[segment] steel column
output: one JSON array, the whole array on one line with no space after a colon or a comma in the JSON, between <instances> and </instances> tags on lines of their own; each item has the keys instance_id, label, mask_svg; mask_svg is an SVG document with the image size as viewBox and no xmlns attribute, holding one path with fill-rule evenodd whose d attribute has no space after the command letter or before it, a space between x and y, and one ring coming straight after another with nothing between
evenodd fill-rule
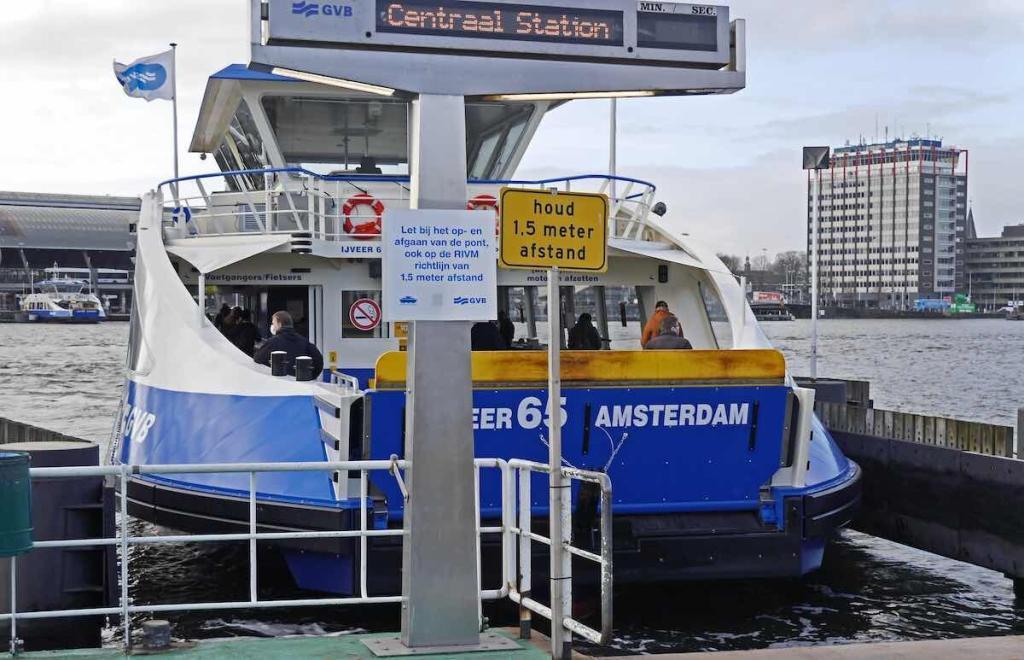
<instances>
[{"instance_id":1,"label":"steel column","mask_svg":"<svg viewBox=\"0 0 1024 660\"><path fill-rule=\"evenodd\" d=\"M563 622L566 612L565 587L570 586L571 572L567 576L566 565L571 564L563 545L563 535L567 531L564 516L566 505L564 494L568 489L568 485L562 473L560 352L563 333L558 323L560 317L559 290L559 267L549 269L547 286L549 330L548 353L549 371L548 392L549 462L549 528L550 552L551 648L552 658L568 658L571 654L571 635L564 627Z\"/></svg>"},{"instance_id":2,"label":"steel column","mask_svg":"<svg viewBox=\"0 0 1024 660\"><path fill-rule=\"evenodd\" d=\"M407 444L406 455L413 467L406 476L411 494L404 511L402 643L411 647L474 645L479 642L478 601L472 419L472 395L470 345L470 323L458 321L422 321L410 323L406 412ZM420 209L463 209L467 198L464 97L459 96L421 95L412 106L411 206Z\"/></svg>"}]
</instances>

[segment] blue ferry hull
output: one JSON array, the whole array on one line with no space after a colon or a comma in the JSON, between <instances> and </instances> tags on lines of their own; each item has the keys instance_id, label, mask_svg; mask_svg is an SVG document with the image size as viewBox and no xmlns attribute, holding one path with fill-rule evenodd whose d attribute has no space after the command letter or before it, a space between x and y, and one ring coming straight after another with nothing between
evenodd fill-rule
<instances>
[{"instance_id":1,"label":"blue ferry hull","mask_svg":"<svg viewBox=\"0 0 1024 660\"><path fill-rule=\"evenodd\" d=\"M105 319L97 310L76 310L72 312L66 312L62 314L58 314L48 310L36 310L29 312L29 318L31 322L68 323L97 323Z\"/></svg>"},{"instance_id":2,"label":"blue ferry hull","mask_svg":"<svg viewBox=\"0 0 1024 660\"><path fill-rule=\"evenodd\" d=\"M613 483L615 575L618 584L669 580L799 576L819 568L829 535L852 518L860 499L860 469L842 455L824 428L815 420L806 487L770 487L772 475L790 459L785 434L790 388L783 385L571 388L563 390L563 450L566 461L579 468L607 471ZM265 397L185 393L128 382L120 461L131 464L297 461L327 460L312 396ZM135 478L129 489L131 513L156 523L187 530L218 530L247 528L247 475L201 474ZM267 530L358 528L357 500L335 500L329 473L277 473L258 476L259 526ZM546 460L544 390L528 389L478 389L474 393L476 456ZM338 540L284 543L281 548L299 587L346 594L357 581L357 544ZM350 458L383 458L404 453L404 391L368 391L364 399L363 432L365 447L356 448ZM372 523L377 528L402 526L402 498L391 476L371 473ZM400 545L391 539L374 539L369 546L372 589L394 591L399 580ZM497 475L481 472L481 511L484 518L497 518L501 509ZM597 522L574 490L574 536L581 539L594 532ZM538 529L546 527L546 483L535 475L533 511ZM484 573L493 561L485 541Z\"/></svg>"}]
</instances>

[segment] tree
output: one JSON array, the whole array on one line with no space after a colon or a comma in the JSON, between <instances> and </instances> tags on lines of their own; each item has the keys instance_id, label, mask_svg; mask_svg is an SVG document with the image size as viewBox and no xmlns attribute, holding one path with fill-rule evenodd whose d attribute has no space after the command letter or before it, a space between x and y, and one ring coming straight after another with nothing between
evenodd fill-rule
<instances>
[{"instance_id":1,"label":"tree","mask_svg":"<svg viewBox=\"0 0 1024 660\"><path fill-rule=\"evenodd\" d=\"M801 279L807 268L807 264L806 253L802 251L788 251L779 253L776 257L770 269L777 275L780 280L784 281L788 279L794 281Z\"/></svg>"},{"instance_id":2,"label":"tree","mask_svg":"<svg viewBox=\"0 0 1024 660\"><path fill-rule=\"evenodd\" d=\"M738 256L725 254L718 254L717 256L733 274L739 274L742 269L742 261Z\"/></svg>"}]
</instances>

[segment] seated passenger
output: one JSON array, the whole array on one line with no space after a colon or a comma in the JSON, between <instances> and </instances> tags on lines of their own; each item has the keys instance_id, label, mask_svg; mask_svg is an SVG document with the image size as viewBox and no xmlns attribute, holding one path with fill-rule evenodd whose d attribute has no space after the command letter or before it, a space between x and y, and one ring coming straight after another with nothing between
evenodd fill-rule
<instances>
[{"instance_id":1,"label":"seated passenger","mask_svg":"<svg viewBox=\"0 0 1024 660\"><path fill-rule=\"evenodd\" d=\"M652 338L658 335L661 322L666 316L672 314L669 310L667 302L660 300L656 303L654 313L645 325L642 333L641 342L641 347L646 347L647 342Z\"/></svg>"},{"instance_id":2,"label":"seated passenger","mask_svg":"<svg viewBox=\"0 0 1024 660\"><path fill-rule=\"evenodd\" d=\"M295 359L303 355L313 359L313 372L316 376L323 371L323 357L317 347L295 331L291 315L284 311L277 311L272 316L271 331L272 337L263 343L254 355L254 361L260 364L270 366L271 353L278 351L283 351L287 353L287 372L290 376L295 374Z\"/></svg>"},{"instance_id":3,"label":"seated passenger","mask_svg":"<svg viewBox=\"0 0 1024 660\"><path fill-rule=\"evenodd\" d=\"M492 351L505 350L509 348L502 337L501 333L496 322L492 321L474 323L472 327L471 332L471 350L476 351Z\"/></svg>"},{"instance_id":4,"label":"seated passenger","mask_svg":"<svg viewBox=\"0 0 1024 660\"><path fill-rule=\"evenodd\" d=\"M567 346L569 350L600 350L602 345L602 340L597 330L592 323L592 316L588 313L584 313L579 316L576 324L569 330Z\"/></svg>"},{"instance_id":5,"label":"seated passenger","mask_svg":"<svg viewBox=\"0 0 1024 660\"><path fill-rule=\"evenodd\" d=\"M647 342L644 346L645 349L652 350L679 349L692 349L691 343L682 336L682 329L677 317L668 312L662 319L658 330L658 334Z\"/></svg>"}]
</instances>

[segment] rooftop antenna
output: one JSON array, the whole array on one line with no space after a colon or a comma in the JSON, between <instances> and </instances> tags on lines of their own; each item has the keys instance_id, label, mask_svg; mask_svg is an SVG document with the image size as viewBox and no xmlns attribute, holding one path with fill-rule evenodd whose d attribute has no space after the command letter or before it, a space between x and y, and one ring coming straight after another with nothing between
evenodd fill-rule
<instances>
[{"instance_id":1,"label":"rooftop antenna","mask_svg":"<svg viewBox=\"0 0 1024 660\"><path fill-rule=\"evenodd\" d=\"M875 118L875 129L873 141L876 143L878 142L879 130L879 116L876 111Z\"/></svg>"},{"instance_id":2,"label":"rooftop antenna","mask_svg":"<svg viewBox=\"0 0 1024 660\"><path fill-rule=\"evenodd\" d=\"M888 143L889 139L888 140L889 131L889 127L887 126L886 125L884 129L885 131L885 143Z\"/></svg>"}]
</instances>

